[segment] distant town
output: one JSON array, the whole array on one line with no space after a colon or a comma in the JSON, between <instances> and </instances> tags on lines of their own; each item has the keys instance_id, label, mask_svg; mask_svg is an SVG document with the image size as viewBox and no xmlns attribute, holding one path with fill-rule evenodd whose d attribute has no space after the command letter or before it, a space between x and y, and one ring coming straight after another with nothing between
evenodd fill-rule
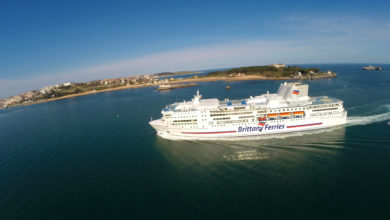
<instances>
[{"instance_id":1,"label":"distant town","mask_svg":"<svg viewBox=\"0 0 390 220\"><path fill-rule=\"evenodd\" d=\"M6 108L19 105L25 105L56 100L61 99L107 91L117 90L121 89L165 85L175 83L210 81L227 80L235 81L236 80L264 80L268 79L275 80L284 80L293 79L298 80L337 77L333 71L321 72L316 68L312 68L306 69L294 66L290 67L283 64L271 64L266 66L257 66L233 68L228 70L211 72L207 74L203 74L203 72L186 71L174 72L167 72L151 74L146 74L134 76L99 80L84 82L67 82L60 84L53 85L21 94L6 98L0 100L0 108Z\"/></svg>"}]
</instances>

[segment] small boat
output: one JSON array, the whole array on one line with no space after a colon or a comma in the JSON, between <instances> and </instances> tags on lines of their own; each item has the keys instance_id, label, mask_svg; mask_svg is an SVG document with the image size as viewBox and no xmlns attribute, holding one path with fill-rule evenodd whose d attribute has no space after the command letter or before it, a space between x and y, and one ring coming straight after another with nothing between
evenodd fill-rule
<instances>
[{"instance_id":1,"label":"small boat","mask_svg":"<svg viewBox=\"0 0 390 220\"><path fill-rule=\"evenodd\" d=\"M230 90L231 88L229 85L225 87L226 90Z\"/></svg>"}]
</instances>

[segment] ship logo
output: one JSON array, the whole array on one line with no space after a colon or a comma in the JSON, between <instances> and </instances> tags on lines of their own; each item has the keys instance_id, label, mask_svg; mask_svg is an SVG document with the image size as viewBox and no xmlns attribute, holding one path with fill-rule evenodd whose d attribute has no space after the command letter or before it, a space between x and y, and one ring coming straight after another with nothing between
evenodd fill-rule
<instances>
[{"instance_id":1,"label":"ship logo","mask_svg":"<svg viewBox=\"0 0 390 220\"><path fill-rule=\"evenodd\" d=\"M300 91L298 90L293 90L293 92L292 93L296 95L300 94Z\"/></svg>"},{"instance_id":2,"label":"ship logo","mask_svg":"<svg viewBox=\"0 0 390 220\"><path fill-rule=\"evenodd\" d=\"M265 123L263 122L259 122L258 125L263 126L265 126Z\"/></svg>"}]
</instances>

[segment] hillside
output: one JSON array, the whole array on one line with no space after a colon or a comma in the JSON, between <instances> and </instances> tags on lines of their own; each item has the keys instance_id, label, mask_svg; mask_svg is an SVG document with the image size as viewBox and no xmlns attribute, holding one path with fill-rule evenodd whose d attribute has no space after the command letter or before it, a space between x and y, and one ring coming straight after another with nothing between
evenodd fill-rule
<instances>
[{"instance_id":1,"label":"hillside","mask_svg":"<svg viewBox=\"0 0 390 220\"><path fill-rule=\"evenodd\" d=\"M242 67L229 69L227 70L211 72L207 75L210 76L216 76L233 77L237 75L243 75L241 74L250 75L259 75L269 77L288 77L293 76L299 72L303 75L301 76L306 76L312 74L318 74L320 69L316 68L303 68L298 66L294 66L282 67L278 68L271 66L249 66L247 67Z\"/></svg>"}]
</instances>

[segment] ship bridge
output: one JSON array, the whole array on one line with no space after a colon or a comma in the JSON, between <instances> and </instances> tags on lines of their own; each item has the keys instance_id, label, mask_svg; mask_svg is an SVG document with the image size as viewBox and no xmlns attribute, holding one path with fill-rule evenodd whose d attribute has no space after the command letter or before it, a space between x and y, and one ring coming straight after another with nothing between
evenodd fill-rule
<instances>
[{"instance_id":1,"label":"ship bridge","mask_svg":"<svg viewBox=\"0 0 390 220\"><path fill-rule=\"evenodd\" d=\"M302 101L309 100L308 91L308 87L310 87L306 84L298 83L291 83L283 82L285 83L281 84L277 92L277 95L289 101Z\"/></svg>"},{"instance_id":2,"label":"ship bridge","mask_svg":"<svg viewBox=\"0 0 390 220\"><path fill-rule=\"evenodd\" d=\"M302 105L308 105L312 102L308 94L308 85L299 83L288 83L286 82L281 84L277 92L278 93L271 94L268 92L265 94L259 96L251 97L246 101L250 104L257 106L265 106L269 108L273 108L293 106Z\"/></svg>"}]
</instances>

